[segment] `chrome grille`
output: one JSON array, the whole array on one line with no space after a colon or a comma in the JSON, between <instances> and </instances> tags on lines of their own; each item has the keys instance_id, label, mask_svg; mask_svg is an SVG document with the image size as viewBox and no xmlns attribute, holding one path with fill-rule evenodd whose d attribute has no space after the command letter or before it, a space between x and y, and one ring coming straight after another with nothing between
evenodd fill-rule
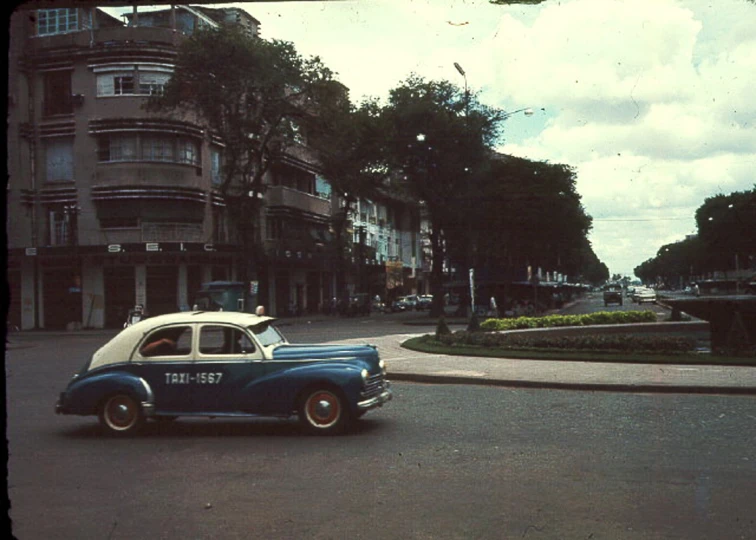
<instances>
[{"instance_id":1,"label":"chrome grille","mask_svg":"<svg viewBox=\"0 0 756 540\"><path fill-rule=\"evenodd\" d=\"M369 376L364 385L361 393L362 399L367 399L381 394L386 388L386 381L384 373L380 373L375 375Z\"/></svg>"}]
</instances>

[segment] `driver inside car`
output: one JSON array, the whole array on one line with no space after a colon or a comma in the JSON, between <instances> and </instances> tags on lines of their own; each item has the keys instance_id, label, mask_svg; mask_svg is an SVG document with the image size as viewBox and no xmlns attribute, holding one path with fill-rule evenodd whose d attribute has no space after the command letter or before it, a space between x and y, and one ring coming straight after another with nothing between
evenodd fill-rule
<instances>
[{"instance_id":1,"label":"driver inside car","mask_svg":"<svg viewBox=\"0 0 756 540\"><path fill-rule=\"evenodd\" d=\"M176 345L179 337L184 329L172 329L157 332L151 336L149 341L140 349L141 356L163 356L176 354Z\"/></svg>"}]
</instances>

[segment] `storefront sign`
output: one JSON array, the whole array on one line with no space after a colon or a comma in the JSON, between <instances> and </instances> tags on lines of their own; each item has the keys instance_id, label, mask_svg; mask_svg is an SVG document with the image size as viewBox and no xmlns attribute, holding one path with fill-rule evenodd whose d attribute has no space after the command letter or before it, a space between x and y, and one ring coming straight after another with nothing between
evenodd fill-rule
<instances>
[{"instance_id":1,"label":"storefront sign","mask_svg":"<svg viewBox=\"0 0 756 540\"><path fill-rule=\"evenodd\" d=\"M7 251L9 255L39 256L49 256L72 255L75 251L76 255L109 254L120 254L155 253L159 252L166 253L198 253L221 252L237 252L241 247L229 244L217 245L210 243L162 242L147 242L145 243L119 243L99 245L78 245L74 246L68 245L19 248Z\"/></svg>"}]
</instances>

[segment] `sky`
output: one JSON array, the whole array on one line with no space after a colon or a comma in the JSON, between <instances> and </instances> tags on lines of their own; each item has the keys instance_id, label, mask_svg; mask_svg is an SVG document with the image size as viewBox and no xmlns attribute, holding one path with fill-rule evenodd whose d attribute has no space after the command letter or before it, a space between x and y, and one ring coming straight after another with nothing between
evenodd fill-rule
<instances>
[{"instance_id":1,"label":"sky","mask_svg":"<svg viewBox=\"0 0 756 540\"><path fill-rule=\"evenodd\" d=\"M292 41L301 55L319 56L348 88L355 103L368 96L382 99L413 72L431 80L446 79L464 88L465 80L454 67L455 61L463 67L469 87L485 103L510 112L532 107L533 116L516 113L507 119L497 151L525 158L569 165L575 168L577 190L594 225L589 237L595 252L611 273L632 276L635 267L655 255L662 245L678 241L696 232L694 213L707 197L755 188L756 178L756 4L745 0L548 0L538 5L495 5L485 0L333 0L324 2L292 1L215 5L243 7L261 22L261 36Z\"/></svg>"}]
</instances>

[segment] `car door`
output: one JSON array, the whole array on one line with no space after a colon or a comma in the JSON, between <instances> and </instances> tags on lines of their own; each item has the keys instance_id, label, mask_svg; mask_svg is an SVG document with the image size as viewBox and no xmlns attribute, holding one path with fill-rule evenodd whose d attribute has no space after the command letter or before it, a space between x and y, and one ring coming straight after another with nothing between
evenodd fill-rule
<instances>
[{"instance_id":1,"label":"car door","mask_svg":"<svg viewBox=\"0 0 756 540\"><path fill-rule=\"evenodd\" d=\"M192 406L195 411L212 413L255 412L245 410L243 405L247 400L243 394L250 383L264 374L263 353L243 328L229 324L213 323L199 325L195 372L196 380L192 387Z\"/></svg>"},{"instance_id":2,"label":"car door","mask_svg":"<svg viewBox=\"0 0 756 540\"><path fill-rule=\"evenodd\" d=\"M134 371L147 382L154 396L156 413L177 413L191 410L191 383L195 371L192 351L194 332L193 325L177 324L158 328L146 335L137 348L132 361Z\"/></svg>"}]
</instances>

